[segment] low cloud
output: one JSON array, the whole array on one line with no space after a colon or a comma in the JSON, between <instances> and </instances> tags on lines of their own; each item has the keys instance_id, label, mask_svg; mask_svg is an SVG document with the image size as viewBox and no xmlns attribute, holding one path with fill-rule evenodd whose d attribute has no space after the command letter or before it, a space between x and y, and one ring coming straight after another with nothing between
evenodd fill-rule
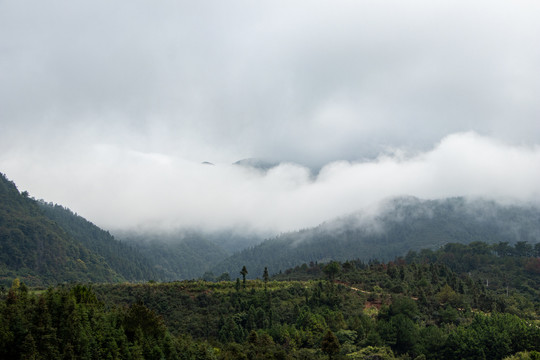
<instances>
[{"instance_id":1,"label":"low cloud","mask_svg":"<svg viewBox=\"0 0 540 360\"><path fill-rule=\"evenodd\" d=\"M107 229L240 228L268 234L312 226L337 216L375 206L381 199L402 195L435 198L450 196L483 196L505 201L538 201L540 112L540 26L538 1L442 1L420 0L336 1L259 1L207 1L87 1L0 1L0 170L35 197L63 204ZM283 163L266 172L230 164L249 156ZM201 165L206 160L217 166Z\"/></svg>"},{"instance_id":2,"label":"low cloud","mask_svg":"<svg viewBox=\"0 0 540 360\"><path fill-rule=\"evenodd\" d=\"M117 230L171 230L183 228L202 228L208 230L220 230L238 227L251 231L268 234L315 226L327 220L361 210L373 208L380 201L396 196L410 195L426 199L435 199L455 196L482 197L505 202L524 202L540 204L540 146L514 146L474 133L457 133L445 137L429 151L413 154L395 151L365 162L334 162L326 165L316 175L307 167L290 163L283 163L267 171L230 164L205 165L161 154L146 153L110 145L96 145L70 162L56 163L35 153L31 156L0 158L0 168L19 185L20 190L29 190L33 196L65 205L106 229Z\"/></svg>"}]
</instances>

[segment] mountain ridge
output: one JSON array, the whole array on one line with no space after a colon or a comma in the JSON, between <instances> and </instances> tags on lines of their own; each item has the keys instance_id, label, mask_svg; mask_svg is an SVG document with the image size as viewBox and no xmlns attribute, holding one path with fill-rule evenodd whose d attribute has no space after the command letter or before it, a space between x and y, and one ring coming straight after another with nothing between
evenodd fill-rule
<instances>
[{"instance_id":1,"label":"mountain ridge","mask_svg":"<svg viewBox=\"0 0 540 360\"><path fill-rule=\"evenodd\" d=\"M501 205L493 201L480 199L470 200L460 197L437 200L423 200L412 197L402 197L388 200L377 213L364 215L358 213L328 221L316 227L283 234L237 253L215 266L212 271L217 274L223 272L235 273L244 265L251 270L250 277L254 278L262 275L265 266L273 273L306 263L314 262L343 261L355 259L387 261L399 256L404 256L408 251L429 248L435 249L451 242L463 243L467 244L476 241L485 241L489 243L505 242L514 243L521 241L536 243L540 241L540 210L532 206Z\"/></svg>"},{"instance_id":2,"label":"mountain ridge","mask_svg":"<svg viewBox=\"0 0 540 360\"><path fill-rule=\"evenodd\" d=\"M2 283L9 283L14 277L20 277L27 283L31 285L43 285L76 281L101 281L114 282L124 280L122 276L115 272L100 255L89 250L76 240L54 221L47 217L40 208L36 200L29 197L27 192L20 193L15 184L0 173L0 278Z\"/></svg>"},{"instance_id":3,"label":"mountain ridge","mask_svg":"<svg viewBox=\"0 0 540 360\"><path fill-rule=\"evenodd\" d=\"M476 241L491 243L540 242L540 209L530 205L502 205L494 201L459 197L435 200L424 200L413 197L390 198L374 210L359 212L324 222L318 226L284 234L248 245L249 236L233 231L214 234L195 231L169 235L157 234L127 234L122 241L66 208L56 204L30 198L27 192L20 193L15 184L0 173L0 281L6 284L16 277L20 277L30 285L45 285L66 282L170 281L222 275L228 272L233 279L244 265L248 268L250 278L261 277L265 267L274 274L304 263L353 260L352 259L388 261L412 251L427 248L435 249L451 242L467 244Z\"/></svg>"},{"instance_id":4,"label":"mountain ridge","mask_svg":"<svg viewBox=\"0 0 540 360\"><path fill-rule=\"evenodd\" d=\"M26 191L20 192L14 182L9 180L4 174L0 173L0 284L9 285L14 278L19 278L30 286L45 286L75 282L137 282L153 280L159 281L180 279L176 276L170 276L137 246L119 240L109 233L69 209L57 204L31 198Z\"/></svg>"}]
</instances>

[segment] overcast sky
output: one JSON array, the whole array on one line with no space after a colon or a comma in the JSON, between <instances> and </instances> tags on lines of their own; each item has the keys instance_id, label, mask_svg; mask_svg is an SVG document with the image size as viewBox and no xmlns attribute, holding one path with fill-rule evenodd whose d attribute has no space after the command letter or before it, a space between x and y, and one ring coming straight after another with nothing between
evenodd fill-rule
<instances>
[{"instance_id":1,"label":"overcast sky","mask_svg":"<svg viewBox=\"0 0 540 360\"><path fill-rule=\"evenodd\" d=\"M201 227L217 229L240 225L259 231L286 231L304 227L369 206L390 196L409 195L430 198L462 195L492 197L506 201L540 202L540 3L536 0L502 1L367 0L343 1L74 1L0 0L0 170L33 196L64 205L106 229ZM289 162L266 173L229 165L238 160L250 157ZM215 166L200 165L204 161L214 162Z\"/></svg>"}]
</instances>

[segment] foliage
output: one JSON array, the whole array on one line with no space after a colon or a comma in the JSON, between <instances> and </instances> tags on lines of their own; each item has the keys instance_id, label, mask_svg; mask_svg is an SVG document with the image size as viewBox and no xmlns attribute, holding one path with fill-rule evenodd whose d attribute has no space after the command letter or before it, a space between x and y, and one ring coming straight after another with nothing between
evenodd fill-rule
<instances>
[{"instance_id":1,"label":"foliage","mask_svg":"<svg viewBox=\"0 0 540 360\"><path fill-rule=\"evenodd\" d=\"M134 284L103 284L62 286L34 293L22 282L14 281L10 289L0 295L0 358L104 358L147 359L394 359L398 358L439 359L485 358L502 359L509 356L533 359L540 350L540 324L538 320L538 297L529 297L527 288L512 288L508 293L476 279L476 274L483 274L484 269L508 258L524 260L507 262L508 277L523 276L534 280L535 275L524 268L528 258L514 255L498 256L491 245L471 244L464 247L449 246L434 252L420 252L439 260L455 251L472 256L474 266L466 273L455 272L451 266L409 254L410 263L400 258L388 263L354 261L336 263L341 271L330 281L320 264L301 266L288 272L287 277L312 277L309 281L267 280L247 280L245 288L230 281L212 282L198 281Z\"/></svg>"},{"instance_id":2,"label":"foliage","mask_svg":"<svg viewBox=\"0 0 540 360\"><path fill-rule=\"evenodd\" d=\"M503 359L505 360L540 360L540 352L534 351L530 351L532 352L519 352L512 356L510 356Z\"/></svg>"},{"instance_id":3,"label":"foliage","mask_svg":"<svg viewBox=\"0 0 540 360\"><path fill-rule=\"evenodd\" d=\"M66 282L87 281L100 282L157 280L162 281L199 277L214 264L226 257L228 253L213 242L196 233L183 233L181 238L162 236L125 236L125 241L119 241L108 232L101 229L70 210L59 205L30 198L27 192L19 193L14 183L8 180L4 175L0 174L0 283L7 285L18 276L30 285L50 285Z\"/></svg>"},{"instance_id":4,"label":"foliage","mask_svg":"<svg viewBox=\"0 0 540 360\"><path fill-rule=\"evenodd\" d=\"M26 288L13 286L0 304L0 359L57 359L61 358L76 359L160 359L164 358L177 359L182 352L182 343L169 334L160 317L142 305L136 304L128 307L106 310L90 288L76 284L73 288L63 287L48 290L39 296L29 294Z\"/></svg>"},{"instance_id":5,"label":"foliage","mask_svg":"<svg viewBox=\"0 0 540 360\"><path fill-rule=\"evenodd\" d=\"M29 284L35 285L52 284L77 281L106 281L111 282L125 280L122 276L113 270L101 255L89 249L67 232L52 219L47 216L38 202L28 196L27 192L19 193L14 183L8 180L4 175L0 173L0 283L7 286L14 278L19 277Z\"/></svg>"},{"instance_id":6,"label":"foliage","mask_svg":"<svg viewBox=\"0 0 540 360\"><path fill-rule=\"evenodd\" d=\"M176 234L161 235L143 234L127 234L121 235L124 243L128 243L140 253L144 255L153 268L159 274L154 278L164 281L170 281L182 279L191 279L198 278L205 274L207 279L211 281L215 280L215 276L211 269L212 265L222 260L228 256L228 252L215 242L199 233L193 232L184 232ZM223 272L215 274L222 274Z\"/></svg>"},{"instance_id":7,"label":"foliage","mask_svg":"<svg viewBox=\"0 0 540 360\"><path fill-rule=\"evenodd\" d=\"M250 270L252 279L262 273L265 265L276 274L304 263L327 263L333 260L342 261L357 259L366 262L376 259L380 261L389 261L398 256L404 256L409 250L436 249L451 243L467 244L480 241L492 244L502 243L513 244L520 242L526 246L512 250L524 254L531 254L539 250L531 245L540 242L540 210L534 207L501 205L491 201L452 198L440 200L421 200L410 197L392 199L381 208L378 216L370 217L357 214L327 222L317 227L283 234L241 251L215 265L212 269L213 273L236 272L243 264ZM537 271L539 267L537 262L530 264L530 271Z\"/></svg>"},{"instance_id":8,"label":"foliage","mask_svg":"<svg viewBox=\"0 0 540 360\"><path fill-rule=\"evenodd\" d=\"M127 280L132 281L136 281L154 279L164 279L165 275L159 269L155 269L150 261L137 249L125 243L116 240L110 233L99 228L90 222L74 213L70 210L59 205L45 202L41 200L37 202L45 216L56 222L67 233L89 250L101 256L113 270Z\"/></svg>"}]
</instances>

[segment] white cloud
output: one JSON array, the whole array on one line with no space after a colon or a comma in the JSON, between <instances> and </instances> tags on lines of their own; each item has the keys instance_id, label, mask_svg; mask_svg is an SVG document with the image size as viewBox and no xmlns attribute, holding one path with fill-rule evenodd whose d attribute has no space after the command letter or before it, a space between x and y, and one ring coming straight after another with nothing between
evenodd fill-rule
<instances>
[{"instance_id":1,"label":"white cloud","mask_svg":"<svg viewBox=\"0 0 540 360\"><path fill-rule=\"evenodd\" d=\"M540 72L536 64L540 63L540 26L534 15L540 10L537 2L481 1L477 2L416 0L408 2L385 0L377 1L302 2L209 2L202 4L166 1L156 4L145 1L76 3L61 1L44 4L36 1L4 2L0 5L0 118L10 129L0 145L2 150L14 145L8 139L56 133L65 138L74 136L70 123L95 134L92 143L99 142L102 133L115 144L195 159L202 151L234 161L236 157L257 156L282 158L318 166L334 160L373 156L388 146L426 148L448 133L472 130L516 143L535 144L539 126Z\"/></svg>"},{"instance_id":2,"label":"white cloud","mask_svg":"<svg viewBox=\"0 0 540 360\"><path fill-rule=\"evenodd\" d=\"M449 135L431 150L408 157L403 155L386 155L367 162L336 162L326 165L315 178L306 167L285 163L266 172L230 164L204 165L160 154L153 154L107 145L96 146L81 159L56 164L39 155L29 159L25 157L10 161L1 158L0 165L23 189L28 189L32 195L65 204L107 229L201 227L214 230L240 226L264 233L292 230L316 225L331 218L371 207L378 202L393 196L410 195L426 198L441 198L453 196L487 197L503 201L540 203L540 147L518 147L472 133Z\"/></svg>"},{"instance_id":3,"label":"white cloud","mask_svg":"<svg viewBox=\"0 0 540 360\"><path fill-rule=\"evenodd\" d=\"M435 1L426 0L336 1L265 1L155 2L141 1L43 2L30 0L0 3L0 169L34 195L64 204L108 228L150 224L167 227L197 225L217 228L233 224L280 230L309 226L389 196L407 194L428 197L467 195L537 201L538 135L540 131L540 47L539 1ZM296 162L322 170L315 179L305 167L287 164L264 174L226 165L248 156ZM217 167L201 167L201 161L215 162Z\"/></svg>"}]
</instances>

